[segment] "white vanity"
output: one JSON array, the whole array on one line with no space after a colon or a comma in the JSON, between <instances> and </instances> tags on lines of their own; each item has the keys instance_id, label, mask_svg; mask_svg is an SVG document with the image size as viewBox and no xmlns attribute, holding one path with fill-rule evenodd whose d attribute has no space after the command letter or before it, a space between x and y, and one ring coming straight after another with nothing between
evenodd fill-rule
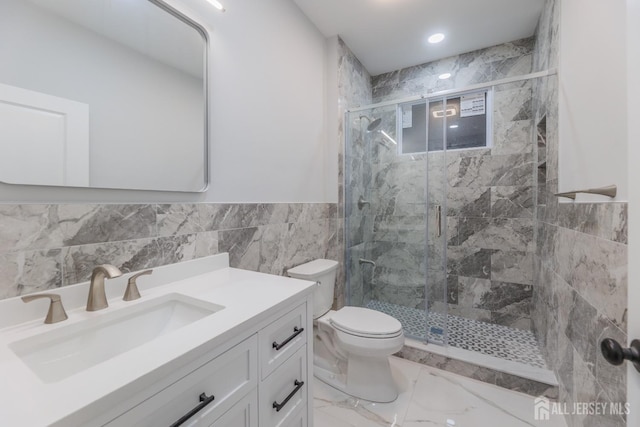
<instances>
[{"instance_id":1,"label":"white vanity","mask_svg":"<svg viewBox=\"0 0 640 427\"><path fill-rule=\"evenodd\" d=\"M312 301L313 283L306 281L229 268L227 254L156 268L153 274L137 282L143 297L134 301L121 301L128 275L106 281L109 308L95 312L85 311L88 283L57 289L68 314L68 320L53 324L43 324L49 302L45 300L25 304L18 297L0 301L0 425L21 426L197 426L233 427L312 426Z\"/></svg>"}]
</instances>

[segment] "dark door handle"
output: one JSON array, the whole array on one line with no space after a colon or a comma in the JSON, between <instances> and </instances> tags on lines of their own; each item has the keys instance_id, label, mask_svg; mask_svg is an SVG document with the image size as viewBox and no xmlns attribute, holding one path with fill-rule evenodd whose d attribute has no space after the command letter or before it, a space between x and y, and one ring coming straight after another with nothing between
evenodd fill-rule
<instances>
[{"instance_id":1,"label":"dark door handle","mask_svg":"<svg viewBox=\"0 0 640 427\"><path fill-rule=\"evenodd\" d=\"M278 351L283 347L286 345L297 336L304 331L304 328L298 328L297 326L293 328L294 333L281 343L279 345L275 340L272 344L272 348L273 348L277 351Z\"/></svg>"},{"instance_id":2,"label":"dark door handle","mask_svg":"<svg viewBox=\"0 0 640 427\"><path fill-rule=\"evenodd\" d=\"M169 427L177 427L181 425L200 411L204 408L214 400L214 396L208 396L207 397L205 393L201 393L199 397L200 403L194 408L178 420Z\"/></svg>"},{"instance_id":3,"label":"dark door handle","mask_svg":"<svg viewBox=\"0 0 640 427\"><path fill-rule=\"evenodd\" d=\"M282 409L295 394L301 389L304 384L304 381L300 381L296 380L294 382L295 387L293 391L287 396L283 402L279 404L275 401L273 402L272 407L278 412Z\"/></svg>"},{"instance_id":4,"label":"dark door handle","mask_svg":"<svg viewBox=\"0 0 640 427\"><path fill-rule=\"evenodd\" d=\"M615 340L609 338L602 340L600 347L604 358L610 363L617 366L622 364L625 359L633 363L635 368L640 372L640 340L632 340L630 348L624 348Z\"/></svg>"}]
</instances>

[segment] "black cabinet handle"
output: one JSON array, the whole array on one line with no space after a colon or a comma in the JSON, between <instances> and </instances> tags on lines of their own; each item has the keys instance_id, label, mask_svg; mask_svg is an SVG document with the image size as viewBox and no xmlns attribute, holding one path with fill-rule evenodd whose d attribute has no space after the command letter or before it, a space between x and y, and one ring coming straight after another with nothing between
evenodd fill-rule
<instances>
[{"instance_id":1,"label":"black cabinet handle","mask_svg":"<svg viewBox=\"0 0 640 427\"><path fill-rule=\"evenodd\" d=\"M301 389L304 384L304 381L300 381L296 380L294 382L295 387L293 391L287 396L283 402L279 404L275 401L273 402L272 407L278 412L282 409L295 394Z\"/></svg>"},{"instance_id":2,"label":"black cabinet handle","mask_svg":"<svg viewBox=\"0 0 640 427\"><path fill-rule=\"evenodd\" d=\"M630 348L624 348L615 340L608 338L603 340L600 345L601 351L605 359L610 363L617 366L622 364L624 360L628 360L633 363L635 368L640 372L640 340L632 340Z\"/></svg>"},{"instance_id":3,"label":"black cabinet handle","mask_svg":"<svg viewBox=\"0 0 640 427\"><path fill-rule=\"evenodd\" d=\"M169 427L177 427L181 425L200 411L204 408L214 400L214 396L207 396L204 392L200 394L199 399L201 403L194 408L178 420Z\"/></svg>"},{"instance_id":4,"label":"black cabinet handle","mask_svg":"<svg viewBox=\"0 0 640 427\"><path fill-rule=\"evenodd\" d=\"M274 341L272 345L273 348L277 351L278 351L283 347L286 345L297 336L304 331L304 328L298 328L297 326L293 329L294 333L293 334L281 343L279 345L278 343Z\"/></svg>"}]
</instances>

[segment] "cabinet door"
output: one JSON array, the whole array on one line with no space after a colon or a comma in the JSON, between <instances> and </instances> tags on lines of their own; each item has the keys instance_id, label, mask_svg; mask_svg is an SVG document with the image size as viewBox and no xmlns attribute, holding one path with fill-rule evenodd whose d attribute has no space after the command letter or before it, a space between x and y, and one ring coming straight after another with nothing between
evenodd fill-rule
<instances>
[{"instance_id":1,"label":"cabinet door","mask_svg":"<svg viewBox=\"0 0 640 427\"><path fill-rule=\"evenodd\" d=\"M190 412L196 412L181 426L209 425L234 405L239 399L257 386L257 339L254 335L181 379L107 424L109 427L120 426L124 427L139 426L150 427L169 426Z\"/></svg>"},{"instance_id":2,"label":"cabinet door","mask_svg":"<svg viewBox=\"0 0 640 427\"><path fill-rule=\"evenodd\" d=\"M286 422L281 425L281 427L308 427L307 419L308 415L307 411L307 407L306 407L301 411L291 416Z\"/></svg>"},{"instance_id":3,"label":"cabinet door","mask_svg":"<svg viewBox=\"0 0 640 427\"><path fill-rule=\"evenodd\" d=\"M237 403L228 411L213 423L210 427L258 427L258 403L257 390L254 390Z\"/></svg>"},{"instance_id":4,"label":"cabinet door","mask_svg":"<svg viewBox=\"0 0 640 427\"><path fill-rule=\"evenodd\" d=\"M307 348L304 346L283 363L264 381L260 385L260 419L261 427L283 427L289 424L307 404L307 390L309 386L307 376Z\"/></svg>"}]
</instances>

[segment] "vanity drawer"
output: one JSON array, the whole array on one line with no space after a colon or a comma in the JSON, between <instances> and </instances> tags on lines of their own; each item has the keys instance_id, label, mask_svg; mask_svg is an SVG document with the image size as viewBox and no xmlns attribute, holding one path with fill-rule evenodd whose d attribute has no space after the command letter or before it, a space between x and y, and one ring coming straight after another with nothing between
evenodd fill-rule
<instances>
[{"instance_id":1,"label":"vanity drawer","mask_svg":"<svg viewBox=\"0 0 640 427\"><path fill-rule=\"evenodd\" d=\"M301 347L307 342L307 336L308 332L306 326L306 303L301 305L270 324L259 332L259 338L261 373L261 377L263 380L273 372L282 362L286 360Z\"/></svg>"},{"instance_id":2,"label":"vanity drawer","mask_svg":"<svg viewBox=\"0 0 640 427\"><path fill-rule=\"evenodd\" d=\"M203 425L208 426L233 406L243 396L257 386L257 337L254 335L176 382L107 424L109 426L147 426L151 427L168 426L175 422L198 406L203 408L192 416L183 426ZM201 400L212 395L214 399L207 405Z\"/></svg>"},{"instance_id":3,"label":"vanity drawer","mask_svg":"<svg viewBox=\"0 0 640 427\"><path fill-rule=\"evenodd\" d=\"M306 345L301 348L275 370L271 376L260 384L260 395L259 410L261 427L283 427L289 425L307 404L308 389L307 366L307 350Z\"/></svg>"}]
</instances>

